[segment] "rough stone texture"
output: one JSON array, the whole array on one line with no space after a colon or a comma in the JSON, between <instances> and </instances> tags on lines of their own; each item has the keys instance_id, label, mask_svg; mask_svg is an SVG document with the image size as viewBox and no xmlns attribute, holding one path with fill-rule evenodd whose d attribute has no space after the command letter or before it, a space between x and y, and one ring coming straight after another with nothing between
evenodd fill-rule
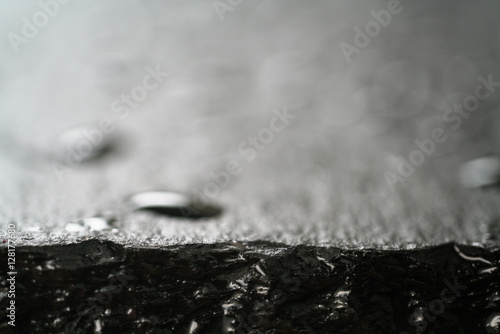
<instances>
[{"instance_id":1,"label":"rough stone texture","mask_svg":"<svg viewBox=\"0 0 500 334\"><path fill-rule=\"evenodd\" d=\"M348 63L339 46L343 42L354 44L355 29L375 20L370 12L387 9L386 1L244 1L220 18L211 1L70 1L32 38L15 52L7 37L10 32L21 34L23 16L30 20L40 8L39 2L4 1L0 2L0 234L4 234L7 221L16 224L18 274L18 322L21 332L55 332L78 318L95 298L111 295L107 310L89 311L74 326L78 332L136 332L220 332L234 321L235 330L246 334L253 323L262 332L415 332L407 319L438 297L445 287L443 279L468 286L434 321L427 320L426 333L482 333L498 312L498 271L483 271L498 265L500 193L497 189L464 189L458 182L458 165L468 159L500 152L499 93L494 91L468 118L459 118L450 123L443 120L449 109L475 92L479 76L500 81L499 3L495 1L401 1L404 9ZM241 163L242 171L211 200L225 210L218 218L198 222L126 210L122 199L141 191L161 189L197 194L233 159ZM54 169L58 154L54 140L61 132L82 124L98 124L103 120L112 120L117 145L94 161L71 168ZM428 139L435 128L443 128L449 138L410 175L391 187L384 174L400 168L399 155L407 160L418 147L414 140ZM272 118L285 109L296 117L252 158L238 148L269 126ZM143 83L146 73L158 69L169 73L157 87L126 113L113 108L114 101ZM107 217L113 226L107 231L68 232L67 223L95 216ZM485 261L464 261L449 242L456 242L469 256L484 256ZM110 293L113 275L124 278L128 288ZM8 300L2 289L0 303L3 309ZM2 331L13 330L1 320ZM274 303L271 293L282 292Z\"/></svg>"},{"instance_id":2,"label":"rough stone texture","mask_svg":"<svg viewBox=\"0 0 500 334\"><path fill-rule=\"evenodd\" d=\"M115 214L118 232L98 235L123 245L173 245L181 243L265 240L290 244L396 246L406 243L429 245L451 241L498 245L499 192L494 189L466 190L458 183L458 163L478 155L500 153L498 135L499 92L495 92L455 130L456 121L444 124L441 116L476 90L479 75L500 81L497 1L401 1L402 11L348 63L339 46L341 42L354 44L355 28L374 20L370 12L387 9L385 1L245 1L220 19L211 1L124 1L73 1L61 6L57 15L16 53L7 38L0 39L0 221L16 221L20 245L65 244L96 236L92 233L70 234L64 229L68 222L102 214ZM224 208L223 216L200 224L140 213L130 213L122 207L124 197L141 191L161 189L197 194L213 181L211 175L224 171L232 158L241 163L242 171L211 200ZM82 124L98 124L106 118L113 122L118 147L101 159L72 168L54 169L57 146L54 141L61 132ZM398 169L397 155L407 159L417 147L414 139L425 140L436 127L444 127L449 137L426 162L391 190L384 173ZM249 162L250 155L241 153L237 148L269 126L276 107L281 112L285 106L295 118ZM0 36L21 32L23 15L30 19L40 8L37 2L1 1ZM112 104L144 81L148 66L170 74L128 113L112 108Z\"/></svg>"},{"instance_id":3,"label":"rough stone texture","mask_svg":"<svg viewBox=\"0 0 500 334\"><path fill-rule=\"evenodd\" d=\"M342 249L333 247L294 246L264 242L204 244L191 244L157 248L129 248L107 241L90 240L81 243L61 246L23 247L17 249L17 283L16 300L18 308L16 329L24 333L94 333L270 333L499 333L500 327L487 327L488 319L499 314L500 298L499 249L486 250L482 248L452 244L409 250ZM2 319L1 330L5 333L14 332ZM1 273L0 285L4 286L7 278ZM8 300L3 297L0 305L4 310ZM3 261L6 253L3 247L0 252Z\"/></svg>"}]
</instances>

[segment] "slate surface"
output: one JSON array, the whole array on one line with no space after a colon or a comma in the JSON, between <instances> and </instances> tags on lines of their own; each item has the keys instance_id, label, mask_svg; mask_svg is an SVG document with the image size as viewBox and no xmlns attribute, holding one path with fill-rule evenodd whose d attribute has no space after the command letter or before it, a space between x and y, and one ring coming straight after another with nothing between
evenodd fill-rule
<instances>
[{"instance_id":1,"label":"slate surface","mask_svg":"<svg viewBox=\"0 0 500 334\"><path fill-rule=\"evenodd\" d=\"M141 331L198 333L228 331L249 332L248 317L261 306L272 307L264 312L265 322L253 329L265 332L338 332L413 333L426 321L426 333L498 333L498 262L500 194L497 188L466 189L459 183L459 164L475 157L500 153L499 96L495 85L474 111L463 116L454 108L476 94L483 80L500 81L500 30L497 17L499 4L491 1L402 1L386 26L362 41L357 29L366 30L389 5L382 1L361 2L343 1L246 1L221 7L210 1L84 2L75 0L52 8L47 23L27 36L25 25L43 9L39 5L3 0L0 9L0 69L0 235L5 236L7 223L14 223L18 261L18 324L29 333L62 330L80 315L77 307L109 290L109 280L124 273L138 277L125 292L114 294L108 311L90 313L73 328L85 332ZM219 217L199 221L129 211L123 201L130 194L155 188L200 196L224 208ZM104 137L115 143L107 153L89 162L70 164L58 138L63 131L84 124L92 129L111 129ZM422 312L443 292L443 280L463 279L468 290L431 322ZM408 161L435 129L444 129L447 139L422 156L425 161L392 184L386 173L398 173L402 158ZM70 232L66 225L92 216L110 217L111 230ZM217 188L213 178L234 167L236 161L242 169ZM265 292L283 290L285 302L277 307ZM299 280L299 292L291 291L282 275L291 275ZM6 306L6 278L1 271L1 307ZM356 47L356 52L346 57L342 50L343 42ZM270 278L267 282L255 266L260 260ZM319 269L317 273L301 275L304 265ZM279 122L286 110L293 118ZM355 266L341 262L343 253ZM8 249L1 244L2 263ZM2 318L1 330L11 330Z\"/></svg>"},{"instance_id":2,"label":"slate surface","mask_svg":"<svg viewBox=\"0 0 500 334\"><path fill-rule=\"evenodd\" d=\"M500 50L498 41L497 4L485 1L472 4L464 1L402 2L386 27L348 60L339 48L342 42L355 46L356 29L376 19L370 12L387 10L387 3L314 2L244 2L223 13L222 20L212 2L136 2L82 3L75 1L59 6L57 13L34 37L13 46L10 33L22 36L23 16L31 18L41 7L5 2L0 32L8 37L2 40L0 111L1 163L0 220L16 222L21 245L58 244L94 237L96 233L68 234L64 228L68 222L100 214L115 215L118 232L98 234L103 238L126 245L167 245L179 243L265 240L292 244L369 245L396 247L404 243L432 244L450 241L498 244L499 193L494 189L463 189L456 174L460 162L474 157L498 152L498 94L494 92L456 130L442 119L449 108L474 93L479 77L500 78L497 64ZM224 207L224 215L205 222L188 223L182 220L128 212L123 206L123 199L134 192L163 189L197 194ZM101 159L71 167L56 138L63 131L81 124L102 124L115 127L105 137L115 139L119 147ZM409 177L401 178L391 187L385 173L398 170L398 155L407 160L418 147L413 141L427 139L438 126L446 130L447 138ZM156 76L160 83L141 100L120 101L123 95L136 95L146 76L157 70L169 74ZM237 160L241 169L225 184L214 188L212 176L226 171L230 161ZM282 130L266 136L276 114L286 109L293 116ZM251 136L259 141L252 149ZM149 77L148 88L156 82Z\"/></svg>"},{"instance_id":3,"label":"slate surface","mask_svg":"<svg viewBox=\"0 0 500 334\"><path fill-rule=\"evenodd\" d=\"M438 247L391 251L353 250L332 247L294 246L264 242L184 245L147 248L125 248L119 244L89 240L75 245L23 247L17 250L17 320L15 329L19 332L42 333L272 333L498 333L500 315L499 270L492 264L500 259L499 250L489 251L482 248L446 244ZM15 333L3 320L0 329L6 333ZM1 300L1 308L7 307L8 298Z\"/></svg>"}]
</instances>

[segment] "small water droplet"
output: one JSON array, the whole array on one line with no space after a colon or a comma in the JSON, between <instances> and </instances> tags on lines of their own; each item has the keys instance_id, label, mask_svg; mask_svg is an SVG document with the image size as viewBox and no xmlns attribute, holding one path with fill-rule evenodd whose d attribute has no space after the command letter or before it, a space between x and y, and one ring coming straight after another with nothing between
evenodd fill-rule
<instances>
[{"instance_id":1,"label":"small water droplet","mask_svg":"<svg viewBox=\"0 0 500 334\"><path fill-rule=\"evenodd\" d=\"M227 316L232 312L230 310L233 308L241 308L242 306L241 304L235 301L229 301L231 302L222 305L223 312L222 327L222 332L225 333L231 333L235 331L234 325L235 319L234 319Z\"/></svg>"},{"instance_id":2,"label":"small water droplet","mask_svg":"<svg viewBox=\"0 0 500 334\"><path fill-rule=\"evenodd\" d=\"M228 303L222 305L223 310L225 315L229 314L231 312L229 312L231 308L241 308L242 306L242 304L236 301L232 301Z\"/></svg>"},{"instance_id":3,"label":"small water droplet","mask_svg":"<svg viewBox=\"0 0 500 334\"><path fill-rule=\"evenodd\" d=\"M255 289L258 294L267 295L269 291L269 287L263 286L259 286L261 285L257 286L256 285Z\"/></svg>"},{"instance_id":4,"label":"small water droplet","mask_svg":"<svg viewBox=\"0 0 500 334\"><path fill-rule=\"evenodd\" d=\"M236 282L243 288L245 288L249 285L242 279L238 279L240 280L236 280Z\"/></svg>"},{"instance_id":5,"label":"small water droplet","mask_svg":"<svg viewBox=\"0 0 500 334\"><path fill-rule=\"evenodd\" d=\"M139 210L144 210L168 216L192 219L208 218L217 216L221 214L222 209L218 206L203 202L196 198L180 193L165 191L150 191L148 192L142 192L128 197L125 201L127 205L132 211Z\"/></svg>"},{"instance_id":6,"label":"small water droplet","mask_svg":"<svg viewBox=\"0 0 500 334\"><path fill-rule=\"evenodd\" d=\"M78 232L82 232L86 230L86 228L83 222L84 221L77 221L75 222L71 222L67 224L66 223L65 229L66 231L74 233Z\"/></svg>"},{"instance_id":7,"label":"small water droplet","mask_svg":"<svg viewBox=\"0 0 500 334\"><path fill-rule=\"evenodd\" d=\"M339 318L339 314L338 312L334 310L334 311L329 314L326 319L327 320L329 321L336 320Z\"/></svg>"},{"instance_id":8,"label":"small water droplet","mask_svg":"<svg viewBox=\"0 0 500 334\"><path fill-rule=\"evenodd\" d=\"M106 309L104 313L106 315L110 315L112 312L112 310L110 309Z\"/></svg>"},{"instance_id":9,"label":"small water droplet","mask_svg":"<svg viewBox=\"0 0 500 334\"><path fill-rule=\"evenodd\" d=\"M49 270L54 270L56 268L55 263L55 261L54 260L50 260L45 263L45 267Z\"/></svg>"},{"instance_id":10,"label":"small water droplet","mask_svg":"<svg viewBox=\"0 0 500 334\"><path fill-rule=\"evenodd\" d=\"M222 328L223 333L231 333L235 332L235 328L234 325L235 319L227 317L223 317L223 321Z\"/></svg>"},{"instance_id":11,"label":"small water droplet","mask_svg":"<svg viewBox=\"0 0 500 334\"><path fill-rule=\"evenodd\" d=\"M261 263L259 263L255 265L255 268L257 272L263 276L267 276L261 265Z\"/></svg>"},{"instance_id":12,"label":"small water droplet","mask_svg":"<svg viewBox=\"0 0 500 334\"><path fill-rule=\"evenodd\" d=\"M237 284L232 282L229 282L227 286L228 289L233 290L239 289L241 287Z\"/></svg>"},{"instance_id":13,"label":"small water droplet","mask_svg":"<svg viewBox=\"0 0 500 334\"><path fill-rule=\"evenodd\" d=\"M414 299L410 299L409 304L408 302L408 307L410 307L418 304L418 300Z\"/></svg>"},{"instance_id":14,"label":"small water droplet","mask_svg":"<svg viewBox=\"0 0 500 334\"><path fill-rule=\"evenodd\" d=\"M101 217L88 217L90 218L85 218L82 220L85 226L89 228L92 231L98 231L109 230L111 227L108 219Z\"/></svg>"},{"instance_id":15,"label":"small water droplet","mask_svg":"<svg viewBox=\"0 0 500 334\"><path fill-rule=\"evenodd\" d=\"M350 290L346 290L342 288L338 288L334 294L335 297L345 298L346 297L350 294L351 291Z\"/></svg>"},{"instance_id":16,"label":"small water droplet","mask_svg":"<svg viewBox=\"0 0 500 334\"><path fill-rule=\"evenodd\" d=\"M98 319L94 321L94 333L101 333L102 328L102 324L101 320Z\"/></svg>"},{"instance_id":17,"label":"small water droplet","mask_svg":"<svg viewBox=\"0 0 500 334\"><path fill-rule=\"evenodd\" d=\"M188 334L194 334L196 330L198 327L198 325L196 321L194 320L192 320L188 329Z\"/></svg>"}]
</instances>

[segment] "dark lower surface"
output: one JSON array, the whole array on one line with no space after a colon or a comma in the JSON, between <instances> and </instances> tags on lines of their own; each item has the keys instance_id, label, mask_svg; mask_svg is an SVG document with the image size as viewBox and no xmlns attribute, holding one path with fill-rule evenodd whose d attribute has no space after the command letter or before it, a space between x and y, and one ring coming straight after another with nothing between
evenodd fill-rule
<instances>
[{"instance_id":1,"label":"dark lower surface","mask_svg":"<svg viewBox=\"0 0 500 334\"><path fill-rule=\"evenodd\" d=\"M113 242L93 240L63 246L23 247L16 249L16 331L24 333L72 332L77 333L231 333L419 333L498 333L494 320L500 309L498 261L500 257L500 250L450 244L414 250L352 250L311 246L290 246L266 242L210 244L192 244L159 248L125 248ZM14 332L3 317L0 332ZM9 301L3 293L0 307L5 310ZM1 260L6 262L7 248L0 248ZM0 281L3 291L7 292L5 272Z\"/></svg>"}]
</instances>

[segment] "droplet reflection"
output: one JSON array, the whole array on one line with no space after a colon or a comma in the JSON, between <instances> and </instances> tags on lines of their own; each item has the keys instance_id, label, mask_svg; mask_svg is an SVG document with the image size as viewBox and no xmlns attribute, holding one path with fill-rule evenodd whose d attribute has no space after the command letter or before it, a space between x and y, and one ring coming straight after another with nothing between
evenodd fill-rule
<instances>
[{"instance_id":1,"label":"droplet reflection","mask_svg":"<svg viewBox=\"0 0 500 334\"><path fill-rule=\"evenodd\" d=\"M220 215L222 211L222 208L212 204L196 201L193 197L180 193L165 191L150 191L134 194L126 199L126 204L132 211L139 210L143 210L152 212L163 215L174 217L178 217L190 219L197 219L214 217Z\"/></svg>"}]
</instances>

